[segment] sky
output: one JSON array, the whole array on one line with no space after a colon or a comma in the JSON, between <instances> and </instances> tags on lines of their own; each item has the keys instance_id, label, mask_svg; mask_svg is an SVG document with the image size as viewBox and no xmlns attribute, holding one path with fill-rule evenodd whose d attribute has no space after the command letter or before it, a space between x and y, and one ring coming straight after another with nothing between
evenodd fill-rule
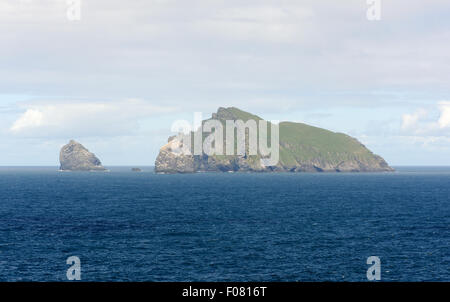
<instances>
[{"instance_id":1,"label":"sky","mask_svg":"<svg viewBox=\"0 0 450 302\"><path fill-rule=\"evenodd\" d=\"M193 120L194 112L200 112L207 118L220 107L235 106L269 120L296 121L352 135L392 165L450 165L450 2L446 0L380 0L379 20L369 20L368 11L373 12L372 0L137 0L81 0L80 11L75 0L0 0L0 166L59 165L59 149L71 139L76 139L97 155L105 166L126 165L153 165L159 149L167 140L173 122L180 119Z\"/></svg>"}]
</instances>

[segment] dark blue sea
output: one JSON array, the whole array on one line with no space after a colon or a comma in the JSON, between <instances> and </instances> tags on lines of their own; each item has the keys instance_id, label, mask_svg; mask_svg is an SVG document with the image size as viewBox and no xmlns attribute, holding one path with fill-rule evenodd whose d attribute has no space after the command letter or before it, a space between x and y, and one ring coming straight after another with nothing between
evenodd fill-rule
<instances>
[{"instance_id":1,"label":"dark blue sea","mask_svg":"<svg viewBox=\"0 0 450 302\"><path fill-rule=\"evenodd\" d=\"M381 281L450 281L450 168L416 167L397 167L396 173L298 174L272 174L206 173L187 175L156 175L149 166L141 174L124 167L112 168L110 173L76 173L58 172L56 167L10 168L2 167L0 171L0 281L66 281L67 257L78 256L81 262L81 277L83 281L367 281L366 272L370 266L365 262L369 256L378 256L381 261Z\"/></svg>"}]
</instances>

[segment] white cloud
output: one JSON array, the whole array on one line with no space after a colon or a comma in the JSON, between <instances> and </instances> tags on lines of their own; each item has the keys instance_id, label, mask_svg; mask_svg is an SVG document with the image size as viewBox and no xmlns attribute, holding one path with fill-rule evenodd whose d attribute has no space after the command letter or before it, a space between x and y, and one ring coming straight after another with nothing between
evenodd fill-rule
<instances>
[{"instance_id":1,"label":"white cloud","mask_svg":"<svg viewBox=\"0 0 450 302\"><path fill-rule=\"evenodd\" d=\"M111 141L119 139L118 135L133 135L147 117L160 118L154 112L166 112L168 104L191 111L211 112L221 106L234 105L268 118L295 120L301 112L332 112L334 117L323 125L329 128L359 129L370 119L375 119L373 129L380 144L386 144L387 153L405 153L386 142L384 135L425 138L431 144L436 144L433 136L448 137L449 121L448 104L430 107L430 100L448 99L450 70L448 62L450 43L442 43L450 39L449 20L445 14L449 7L449 0L409 0L383 1L381 22L369 22L366 18L366 0L282 0L189 0L158 0L136 1L110 0L82 1L82 20L70 23L66 17L66 0L0 0L0 58L0 91L5 94L26 94L33 98L100 100L136 98L153 100L151 109L145 102L131 105L129 101L98 102L55 101L24 104L19 116L15 107L0 108L0 135L18 141L23 137L42 137L64 141L67 136L86 136L95 141L95 135L109 136ZM396 120L387 128L381 120L385 114ZM369 107L381 108L385 111L375 117ZM16 142L4 145L23 153ZM423 106L423 112L413 110ZM411 109L402 119L398 118ZM167 140L162 136L161 144ZM416 153L422 156L420 148Z\"/></svg>"},{"instance_id":2,"label":"white cloud","mask_svg":"<svg viewBox=\"0 0 450 302\"><path fill-rule=\"evenodd\" d=\"M139 127L139 121L153 116L176 111L176 109L172 107L155 106L148 102L138 99L129 99L125 100L104 102L84 102L80 101L64 102L36 102L23 105L25 112L19 117L15 121L10 128L11 134L35 137L85 136L84 137L104 135L114 136L131 134L136 132Z\"/></svg>"},{"instance_id":3,"label":"white cloud","mask_svg":"<svg viewBox=\"0 0 450 302\"><path fill-rule=\"evenodd\" d=\"M401 126L402 130L407 130L416 127L416 126L420 119L425 118L428 114L428 112L424 109L420 108L422 109L419 109L415 112L411 114L404 114L402 117L402 124Z\"/></svg>"},{"instance_id":4,"label":"white cloud","mask_svg":"<svg viewBox=\"0 0 450 302\"><path fill-rule=\"evenodd\" d=\"M29 128L33 128L42 126L44 118L44 114L40 111L35 109L28 109L19 119L15 121L10 130L14 132L19 132L25 129Z\"/></svg>"},{"instance_id":5,"label":"white cloud","mask_svg":"<svg viewBox=\"0 0 450 302\"><path fill-rule=\"evenodd\" d=\"M327 106L330 102L342 104L347 99L336 95L337 90L362 91L399 88L412 94L424 86L428 92L448 86L446 80L450 74L446 61L450 49L450 44L441 42L449 39L448 22L439 12L444 11L447 1L427 1L426 7L420 0L403 0L383 2L383 18L381 22L369 22L365 19L367 6L364 0L333 1L299 0L248 0L206 1L202 0L132 1L108 0L82 1L82 20L70 23L66 17L66 0L2 0L0 4L0 35L2 39L0 57L6 58L0 67L0 90L6 93L23 93L24 86L30 94L40 97L57 96L86 99L139 97L144 99L168 97L181 105L188 99L220 106L224 105L224 99L250 99L270 95L275 98L286 97L287 92L295 97L303 93L332 92L330 98L317 98L314 102L317 107ZM358 100L357 106L374 103L366 95ZM421 22L421 17L437 21L431 25Z\"/></svg>"},{"instance_id":6,"label":"white cloud","mask_svg":"<svg viewBox=\"0 0 450 302\"><path fill-rule=\"evenodd\" d=\"M445 128L450 127L450 101L443 101L439 103L439 108L441 112L438 122L440 128Z\"/></svg>"},{"instance_id":7,"label":"white cloud","mask_svg":"<svg viewBox=\"0 0 450 302\"><path fill-rule=\"evenodd\" d=\"M401 125L402 135L406 135L424 137L450 137L450 101L441 101L432 110L421 108L410 114L404 114L402 117L402 123ZM429 140L427 141L433 142L433 140Z\"/></svg>"}]
</instances>

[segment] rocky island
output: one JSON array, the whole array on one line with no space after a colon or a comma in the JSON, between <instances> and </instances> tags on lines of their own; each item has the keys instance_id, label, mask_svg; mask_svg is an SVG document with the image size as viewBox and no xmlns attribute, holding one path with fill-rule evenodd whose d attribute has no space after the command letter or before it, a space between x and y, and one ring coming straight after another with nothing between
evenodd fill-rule
<instances>
[{"instance_id":1,"label":"rocky island","mask_svg":"<svg viewBox=\"0 0 450 302\"><path fill-rule=\"evenodd\" d=\"M252 155L245 154L241 155L208 155L204 153L199 155L181 153L178 148L174 149L173 146L179 144L177 136L170 137L167 144L161 148L155 163L155 173L188 173L214 171L229 172L387 172L394 171L382 157L374 154L356 139L345 134L338 133L301 123L287 122L280 122L279 127L279 159L277 165L266 166L262 163L260 154ZM240 120L245 122L251 119L256 120L263 120L257 116L234 107L228 108L219 108L217 112L212 115L211 119L217 119L223 124L228 120ZM248 150L248 140L246 140L246 150ZM245 137L248 138L248 132Z\"/></svg>"},{"instance_id":2,"label":"rocky island","mask_svg":"<svg viewBox=\"0 0 450 302\"><path fill-rule=\"evenodd\" d=\"M67 145L63 146L60 152L60 171L107 171L107 169L103 167L99 159L92 153L79 143L73 140L71 140Z\"/></svg>"}]
</instances>

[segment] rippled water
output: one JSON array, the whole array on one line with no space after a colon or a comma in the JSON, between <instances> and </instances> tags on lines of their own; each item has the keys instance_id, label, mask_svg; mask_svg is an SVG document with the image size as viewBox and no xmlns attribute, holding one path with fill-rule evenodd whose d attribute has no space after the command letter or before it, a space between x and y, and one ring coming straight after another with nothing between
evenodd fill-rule
<instances>
[{"instance_id":1,"label":"rippled water","mask_svg":"<svg viewBox=\"0 0 450 302\"><path fill-rule=\"evenodd\" d=\"M450 281L450 168L398 168L397 173L373 174L231 174L155 175L149 167L142 173L129 172L130 168L113 168L110 173L62 173L53 168L0 168L0 281L28 280L45 281L66 281L67 257L78 256L81 260L82 281L122 280L138 281L366 281L366 258L373 255L381 258L382 281L414 281L421 280Z\"/></svg>"}]
</instances>

